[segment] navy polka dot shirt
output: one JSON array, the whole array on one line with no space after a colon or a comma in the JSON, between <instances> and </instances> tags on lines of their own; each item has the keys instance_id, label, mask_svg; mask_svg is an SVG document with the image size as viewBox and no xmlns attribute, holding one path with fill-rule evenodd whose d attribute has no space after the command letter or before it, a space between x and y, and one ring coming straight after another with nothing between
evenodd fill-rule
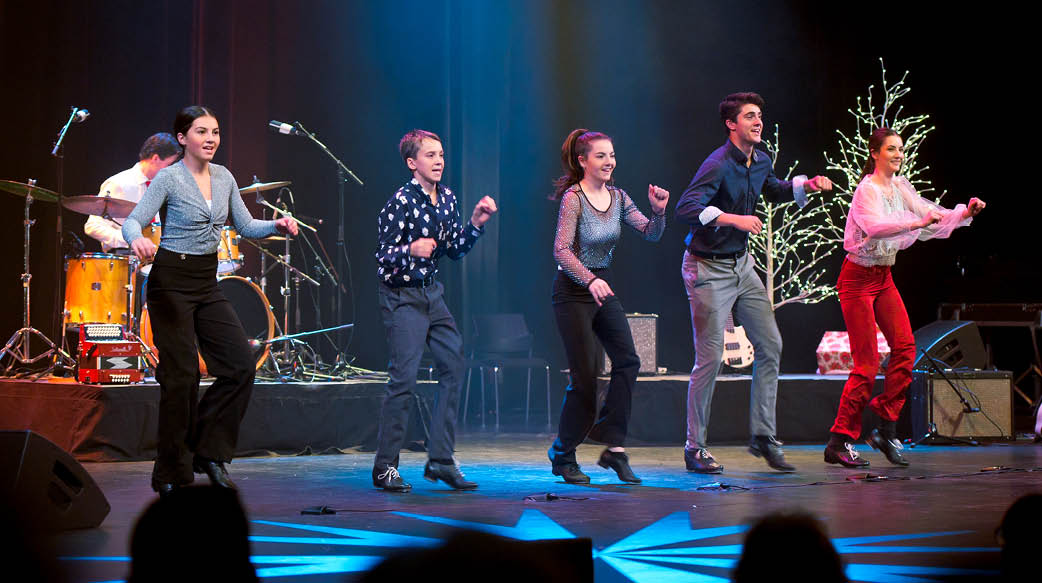
<instances>
[{"instance_id":1,"label":"navy polka dot shirt","mask_svg":"<svg viewBox=\"0 0 1042 583\"><path fill-rule=\"evenodd\" d=\"M378 219L378 248L375 255L378 263L378 278L390 287L429 285L438 271L438 260L443 256L458 260L471 249L484 230L473 226L470 221L461 222L457 199L450 189L438 184L438 205L433 204L416 180L412 179L398 190L388 201L380 212ZM438 243L431 258L413 257L408 249L412 242L422 238L432 238Z\"/></svg>"}]
</instances>

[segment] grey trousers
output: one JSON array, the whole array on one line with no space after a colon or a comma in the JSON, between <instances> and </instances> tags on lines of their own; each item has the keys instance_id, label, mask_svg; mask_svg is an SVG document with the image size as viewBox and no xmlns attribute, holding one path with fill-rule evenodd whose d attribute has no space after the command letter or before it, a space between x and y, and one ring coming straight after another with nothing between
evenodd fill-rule
<instances>
[{"instance_id":1,"label":"grey trousers","mask_svg":"<svg viewBox=\"0 0 1042 583\"><path fill-rule=\"evenodd\" d=\"M400 452L405 440L419 365L426 344L430 346L439 383L439 391L430 428L429 458L433 460L451 460L453 456L456 421L464 362L461 336L443 298L444 287L439 281L425 288L391 288L383 284L378 284L381 315L385 329L389 355L387 391L381 408L377 450L373 467L398 466Z\"/></svg>"},{"instance_id":2,"label":"grey trousers","mask_svg":"<svg viewBox=\"0 0 1042 583\"><path fill-rule=\"evenodd\" d=\"M701 258L684 251L682 273L690 305L695 351L695 362L690 376L687 406L687 448L706 448L706 437L712 398L723 352L723 334L728 314L733 310L755 349L750 400L750 435L776 435L776 396L782 341L764 285L755 272L752 259L748 253L737 259L713 260Z\"/></svg>"}]
</instances>

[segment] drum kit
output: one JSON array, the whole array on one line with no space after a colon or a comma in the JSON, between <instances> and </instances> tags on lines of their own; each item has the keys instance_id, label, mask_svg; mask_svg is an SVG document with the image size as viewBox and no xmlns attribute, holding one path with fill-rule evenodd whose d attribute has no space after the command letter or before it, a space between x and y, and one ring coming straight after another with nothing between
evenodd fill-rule
<instances>
[{"instance_id":1,"label":"drum kit","mask_svg":"<svg viewBox=\"0 0 1042 583\"><path fill-rule=\"evenodd\" d=\"M136 203L106 196L58 196L55 192L36 186L34 179L27 182L0 181L0 190L25 198L25 237L23 285L23 327L14 334L0 352L0 363L8 356L11 360L2 373L49 358L58 366L89 368L82 356L84 346L91 347L91 333L112 336L112 329L118 331L110 341L136 345L151 369L157 365L160 357L154 345L148 310L142 295L152 265L139 261L135 256L113 253L83 253L65 259L65 296L61 314L62 330L79 329L80 359L74 359L64 345L60 346L30 325L29 296L31 275L29 266L30 228L35 221L29 219L29 207L33 201L60 202L63 208L85 215L96 215L108 219L124 219L134 210ZM316 286L320 283L290 264L290 237L273 237L256 243L241 238L233 226L224 226L221 232L218 253L218 287L233 306L254 350L257 370L266 366L280 380L332 380L340 376L319 372L316 352L297 338L307 335L346 328L349 324L318 331L290 334L290 280L295 281L297 296L301 280ZM280 265L284 268L285 283L281 289L285 314L283 325L279 326L263 288L267 271ZM245 255L239 249L243 242L255 245L261 253L261 286L234 273L245 265ZM289 182L260 183L255 178L254 183L240 189L241 194L257 193L261 205L290 217L286 210L267 203L259 193L289 186ZM163 227L157 222L142 228L142 235L159 246ZM38 337L48 348L34 357L29 350L29 337ZM124 374L103 375L91 368L91 374L79 373L80 380L88 379L127 378ZM285 253L281 255L269 251L263 245L277 242L285 243ZM300 226L315 232L315 228L294 217ZM206 375L206 365L200 355L200 372ZM272 355L272 346L282 348Z\"/></svg>"}]
</instances>

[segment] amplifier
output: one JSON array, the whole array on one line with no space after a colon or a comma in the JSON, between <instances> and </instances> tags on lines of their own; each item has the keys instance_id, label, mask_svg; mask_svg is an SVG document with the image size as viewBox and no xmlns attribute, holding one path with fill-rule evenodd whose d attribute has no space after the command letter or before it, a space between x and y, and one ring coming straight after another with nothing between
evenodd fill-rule
<instances>
[{"instance_id":1,"label":"amplifier","mask_svg":"<svg viewBox=\"0 0 1042 583\"><path fill-rule=\"evenodd\" d=\"M641 363L639 373L643 375L654 375L658 373L657 350L657 314L626 313L636 351ZM601 348L601 375L609 374L611 370L611 361Z\"/></svg>"},{"instance_id":2,"label":"amplifier","mask_svg":"<svg viewBox=\"0 0 1042 583\"><path fill-rule=\"evenodd\" d=\"M979 408L981 412L967 412L955 390L937 372L914 372L913 384L909 388L907 407L914 441L928 432L931 419L940 435L952 437L975 437L1012 438L1014 434L1012 403L1012 374L1007 371L961 371L945 370L944 374L961 393L971 408Z\"/></svg>"}]
</instances>

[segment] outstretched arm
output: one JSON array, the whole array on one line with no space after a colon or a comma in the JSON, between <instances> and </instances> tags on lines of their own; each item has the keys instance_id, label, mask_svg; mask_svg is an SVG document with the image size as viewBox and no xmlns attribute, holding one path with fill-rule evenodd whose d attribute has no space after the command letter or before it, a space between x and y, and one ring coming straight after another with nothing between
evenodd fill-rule
<instances>
[{"instance_id":1,"label":"outstretched arm","mask_svg":"<svg viewBox=\"0 0 1042 583\"><path fill-rule=\"evenodd\" d=\"M458 208L452 224L451 230L453 234L446 247L445 253L450 259L458 260L471 250L478 239L484 231L483 226L498 209L494 200L488 196L484 196L476 205L469 221L461 225Z\"/></svg>"},{"instance_id":2,"label":"outstretched arm","mask_svg":"<svg viewBox=\"0 0 1042 583\"><path fill-rule=\"evenodd\" d=\"M620 191L622 202L622 220L628 225L641 233L645 240L656 242L660 240L665 228L665 208L669 198L669 192L657 186L649 185L648 197L652 207L652 215L650 220L642 213L625 191Z\"/></svg>"},{"instance_id":3,"label":"outstretched arm","mask_svg":"<svg viewBox=\"0 0 1042 583\"><path fill-rule=\"evenodd\" d=\"M983 209L984 203L978 199L971 200L974 210L966 205L961 204L952 209L947 209L921 197L907 179L903 177L898 177L895 182L907 208L921 219L934 218L919 226L920 230L917 235L918 240L925 240L933 238L948 238L956 228L967 226L972 222L972 218Z\"/></svg>"}]
</instances>

